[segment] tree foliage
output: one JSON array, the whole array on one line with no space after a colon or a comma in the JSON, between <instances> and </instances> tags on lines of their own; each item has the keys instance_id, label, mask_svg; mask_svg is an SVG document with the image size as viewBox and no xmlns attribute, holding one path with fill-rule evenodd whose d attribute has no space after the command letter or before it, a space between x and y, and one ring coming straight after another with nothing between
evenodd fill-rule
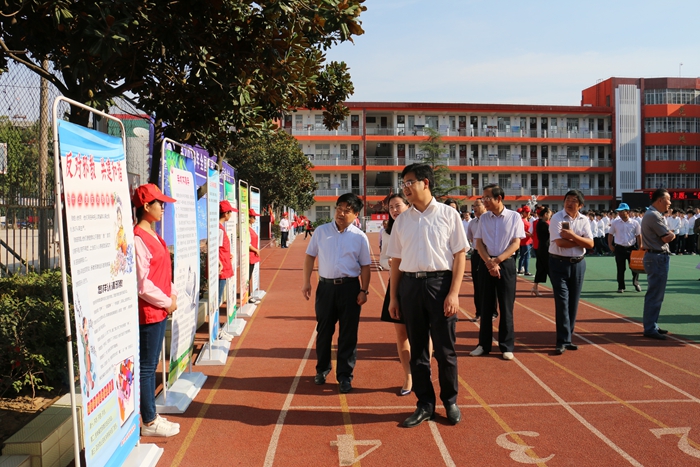
<instances>
[{"instance_id":1,"label":"tree foliage","mask_svg":"<svg viewBox=\"0 0 700 467\"><path fill-rule=\"evenodd\" d=\"M0 142L7 143L7 172L0 175L0 198L8 204L18 204L18 198L35 197L39 195L38 173L37 168L39 164L39 144L38 140L39 130L38 121L26 126L23 122L19 124L10 120L8 116L0 116ZM53 169L50 174L53 176Z\"/></svg>"},{"instance_id":2,"label":"tree foliage","mask_svg":"<svg viewBox=\"0 0 700 467\"><path fill-rule=\"evenodd\" d=\"M305 211L314 204L314 191L317 185L309 169L312 165L302 152L295 138L282 131L275 131L256 136L252 135L239 141L237 145L226 154L226 159L232 166L236 167L238 177L261 189L261 198L271 205L276 206L285 205L299 212Z\"/></svg>"},{"instance_id":3,"label":"tree foliage","mask_svg":"<svg viewBox=\"0 0 700 467\"><path fill-rule=\"evenodd\" d=\"M423 156L422 161L433 168L435 180L435 185L432 190L433 196L440 200L445 199L448 195L449 191L455 188L452 183L449 176L450 172L449 168L445 164L447 151L443 144L440 133L434 129L427 127L424 130L428 133L428 137L426 141L419 143L419 149Z\"/></svg>"},{"instance_id":4,"label":"tree foliage","mask_svg":"<svg viewBox=\"0 0 700 467\"><path fill-rule=\"evenodd\" d=\"M282 110L299 107L325 108L324 122L331 129L350 112L342 103L353 91L346 66L341 63L326 64L324 51L333 45L363 33L359 20L365 0L207 0L168 2L153 0L116 0L109 2L50 0L6 0L0 7L0 67L11 58L49 80L67 97L104 110L115 97L128 92L137 107L156 117L156 130L179 141L204 146L222 154L241 136L269 129L271 120ZM87 114L72 108L71 121L87 123ZM40 63L44 56L51 61L53 72L42 71Z\"/></svg>"}]
</instances>

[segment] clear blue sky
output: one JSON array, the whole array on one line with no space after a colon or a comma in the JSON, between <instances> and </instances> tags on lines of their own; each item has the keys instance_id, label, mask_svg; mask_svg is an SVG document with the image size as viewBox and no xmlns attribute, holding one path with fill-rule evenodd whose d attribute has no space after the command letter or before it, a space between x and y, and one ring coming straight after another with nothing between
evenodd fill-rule
<instances>
[{"instance_id":1,"label":"clear blue sky","mask_svg":"<svg viewBox=\"0 0 700 467\"><path fill-rule=\"evenodd\" d=\"M700 77L700 0L633 1L625 0L552 1L466 0L366 0L367 11L360 15L365 35L355 38L355 44L346 43L336 46L327 53L328 60L346 61L356 90L350 101L444 102L580 105L581 90L610 77L678 77L680 62L682 77Z\"/></svg>"}]
</instances>

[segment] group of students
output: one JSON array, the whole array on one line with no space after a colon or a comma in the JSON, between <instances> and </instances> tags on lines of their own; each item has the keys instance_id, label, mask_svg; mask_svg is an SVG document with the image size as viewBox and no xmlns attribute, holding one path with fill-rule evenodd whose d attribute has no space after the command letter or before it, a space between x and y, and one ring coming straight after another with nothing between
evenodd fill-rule
<instances>
[{"instance_id":1,"label":"group of students","mask_svg":"<svg viewBox=\"0 0 700 467\"><path fill-rule=\"evenodd\" d=\"M138 299L140 354L140 384L141 436L170 437L179 433L180 425L156 414L155 390L156 386L156 370L165 335L167 320L177 308L177 297L178 293L172 280L172 266L170 252L165 242L153 228L154 223L162 221L166 203L175 203L176 199L166 196L155 184L146 184L137 188L132 197L132 204L135 209L136 221L134 229ZM223 299L226 282L234 276L233 259L225 224L233 214L239 211L227 201L222 201L219 206L219 297ZM249 278L253 273L255 265L260 261L258 235L252 227L259 214L249 208L250 235L249 256Z\"/></svg>"}]
</instances>

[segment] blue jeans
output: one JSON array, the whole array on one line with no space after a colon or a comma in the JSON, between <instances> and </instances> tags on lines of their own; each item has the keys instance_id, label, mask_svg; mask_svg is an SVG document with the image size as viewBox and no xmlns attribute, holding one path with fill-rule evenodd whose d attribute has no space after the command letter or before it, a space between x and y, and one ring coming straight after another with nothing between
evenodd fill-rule
<instances>
[{"instance_id":1,"label":"blue jeans","mask_svg":"<svg viewBox=\"0 0 700 467\"><path fill-rule=\"evenodd\" d=\"M530 253L531 245L526 245L524 246L520 246L519 251L519 256L517 272L518 272L524 269L524 272L529 273L529 265Z\"/></svg>"},{"instance_id":2,"label":"blue jeans","mask_svg":"<svg viewBox=\"0 0 700 467\"><path fill-rule=\"evenodd\" d=\"M648 286L644 301L643 320L645 334L652 334L658 332L657 322L660 314L661 308L665 293L670 263L670 256L648 252L644 255L644 266L647 273Z\"/></svg>"},{"instance_id":3,"label":"blue jeans","mask_svg":"<svg viewBox=\"0 0 700 467\"><path fill-rule=\"evenodd\" d=\"M585 259L578 263L574 264L566 260L557 259L550 256L549 261L549 276L551 281L555 303L556 329L556 346L559 347L570 344L576 321L578 305L586 268Z\"/></svg>"},{"instance_id":4,"label":"blue jeans","mask_svg":"<svg viewBox=\"0 0 700 467\"><path fill-rule=\"evenodd\" d=\"M141 392L140 399L141 418L143 423L147 424L156 419L155 384L156 369L158 364L158 360L162 347L165 334L167 318L160 322L142 325L139 325L140 343L140 388Z\"/></svg>"},{"instance_id":5,"label":"blue jeans","mask_svg":"<svg viewBox=\"0 0 700 467\"><path fill-rule=\"evenodd\" d=\"M227 283L227 279L219 279L219 303L220 307L223 304L224 292Z\"/></svg>"}]
</instances>

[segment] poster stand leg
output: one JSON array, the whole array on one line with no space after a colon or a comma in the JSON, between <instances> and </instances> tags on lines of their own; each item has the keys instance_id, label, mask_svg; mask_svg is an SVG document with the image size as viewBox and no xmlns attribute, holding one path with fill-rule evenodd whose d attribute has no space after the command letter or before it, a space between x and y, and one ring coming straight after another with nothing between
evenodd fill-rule
<instances>
[{"instance_id":1,"label":"poster stand leg","mask_svg":"<svg viewBox=\"0 0 700 467\"><path fill-rule=\"evenodd\" d=\"M253 293L253 297L257 299L261 299L266 295L266 291L259 289Z\"/></svg>"},{"instance_id":2,"label":"poster stand leg","mask_svg":"<svg viewBox=\"0 0 700 467\"><path fill-rule=\"evenodd\" d=\"M230 348L230 342L225 340L218 339L211 342L207 342L201 352L195 364L198 365L205 365L209 366L224 365L226 362Z\"/></svg>"},{"instance_id":3,"label":"poster stand leg","mask_svg":"<svg viewBox=\"0 0 700 467\"><path fill-rule=\"evenodd\" d=\"M139 443L131 452L125 461L122 465L124 467L155 467L158 461L164 452L164 449L154 444L141 444Z\"/></svg>"},{"instance_id":4,"label":"poster stand leg","mask_svg":"<svg viewBox=\"0 0 700 467\"><path fill-rule=\"evenodd\" d=\"M232 336L237 337L241 335L246 324L245 320L237 318L234 318L231 322L226 325L225 331Z\"/></svg>"},{"instance_id":5,"label":"poster stand leg","mask_svg":"<svg viewBox=\"0 0 700 467\"><path fill-rule=\"evenodd\" d=\"M182 374L167 391L162 391L156 399L156 412L164 414L176 413L184 413L199 392L207 378L203 373L197 372L188 372Z\"/></svg>"},{"instance_id":6,"label":"poster stand leg","mask_svg":"<svg viewBox=\"0 0 700 467\"><path fill-rule=\"evenodd\" d=\"M237 313L237 316L245 318L249 318L252 317L257 307L257 305L252 303L246 303L241 307Z\"/></svg>"}]
</instances>

